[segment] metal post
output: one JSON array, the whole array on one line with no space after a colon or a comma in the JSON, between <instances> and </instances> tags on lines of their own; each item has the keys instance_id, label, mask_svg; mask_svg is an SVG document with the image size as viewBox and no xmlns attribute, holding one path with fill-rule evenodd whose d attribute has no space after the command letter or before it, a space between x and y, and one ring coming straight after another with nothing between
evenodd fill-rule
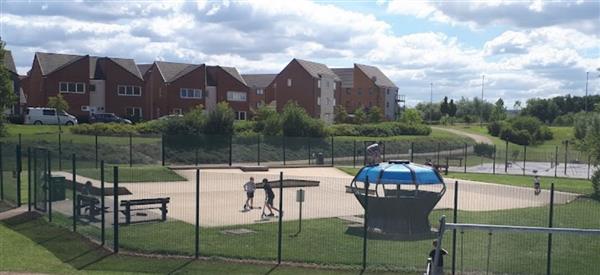
<instances>
[{"instance_id":1,"label":"metal post","mask_svg":"<svg viewBox=\"0 0 600 275\"><path fill-rule=\"evenodd\" d=\"M547 270L546 274L549 275L551 274L551 262L552 242L552 233L549 233L548 236L547 257ZM553 226L553 219L554 199L554 183L552 183L551 186L550 202L549 217L549 226L547 227L552 228Z\"/></svg>"},{"instance_id":2,"label":"metal post","mask_svg":"<svg viewBox=\"0 0 600 275\"><path fill-rule=\"evenodd\" d=\"M413 162L414 160L414 144L415 143L411 142L410 151L410 161Z\"/></svg>"},{"instance_id":3,"label":"metal post","mask_svg":"<svg viewBox=\"0 0 600 275\"><path fill-rule=\"evenodd\" d=\"M199 199L200 185L199 187L200 177L200 170L196 169L196 194L195 200L196 198L195 217L195 258L199 258L199 241L200 243L199 234L200 223L199 220L199 214L200 210Z\"/></svg>"},{"instance_id":4,"label":"metal post","mask_svg":"<svg viewBox=\"0 0 600 275\"><path fill-rule=\"evenodd\" d=\"M468 150L467 148L468 146L465 142L464 147L464 173L468 172L467 171L467 158Z\"/></svg>"},{"instance_id":5,"label":"metal post","mask_svg":"<svg viewBox=\"0 0 600 275\"><path fill-rule=\"evenodd\" d=\"M367 175L364 185L365 183L364 197L365 195L364 202L364 215L363 220L364 218L363 231L363 248L362 269L366 271L367 259L367 247L368 225L368 204L369 196L368 198L369 184L369 179Z\"/></svg>"},{"instance_id":6,"label":"metal post","mask_svg":"<svg viewBox=\"0 0 600 275\"><path fill-rule=\"evenodd\" d=\"M231 168L232 165L232 147L233 135L230 135L229 138L229 161L228 163Z\"/></svg>"},{"instance_id":7,"label":"metal post","mask_svg":"<svg viewBox=\"0 0 600 275\"><path fill-rule=\"evenodd\" d=\"M101 211L101 244L104 245L105 243L105 197L104 199L105 193L105 189L104 161L101 161L100 165L100 186L101 190L100 191Z\"/></svg>"},{"instance_id":8,"label":"metal post","mask_svg":"<svg viewBox=\"0 0 600 275\"><path fill-rule=\"evenodd\" d=\"M162 166L165 166L165 146L164 135L165 134L161 135L161 162Z\"/></svg>"},{"instance_id":9,"label":"metal post","mask_svg":"<svg viewBox=\"0 0 600 275\"><path fill-rule=\"evenodd\" d=\"M133 164L132 155L132 135L130 132L129 137L129 165L131 168Z\"/></svg>"},{"instance_id":10,"label":"metal post","mask_svg":"<svg viewBox=\"0 0 600 275\"><path fill-rule=\"evenodd\" d=\"M383 156L383 160L385 163L386 159L386 143L381 141L380 142L383 146L383 152L382 150Z\"/></svg>"},{"instance_id":11,"label":"metal post","mask_svg":"<svg viewBox=\"0 0 600 275\"><path fill-rule=\"evenodd\" d=\"M557 177L558 161L558 144L555 148L555 156L554 165L555 171L554 175L555 179Z\"/></svg>"},{"instance_id":12,"label":"metal post","mask_svg":"<svg viewBox=\"0 0 600 275\"><path fill-rule=\"evenodd\" d=\"M458 195L459 185L458 181L455 181L454 190L454 197L453 218L453 223L457 224L458 220L457 218L458 200ZM452 236L453 236L452 243L452 274L455 274L456 266L456 229L453 229Z\"/></svg>"},{"instance_id":13,"label":"metal post","mask_svg":"<svg viewBox=\"0 0 600 275\"><path fill-rule=\"evenodd\" d=\"M257 165L260 166L260 135L258 135L257 138Z\"/></svg>"},{"instance_id":14,"label":"metal post","mask_svg":"<svg viewBox=\"0 0 600 275\"><path fill-rule=\"evenodd\" d=\"M495 176L496 172L496 167L495 169L496 163L496 155L497 151L496 150L496 146L494 143L493 159L493 173Z\"/></svg>"},{"instance_id":15,"label":"metal post","mask_svg":"<svg viewBox=\"0 0 600 275\"><path fill-rule=\"evenodd\" d=\"M356 168L356 140L353 140L353 168Z\"/></svg>"},{"instance_id":16,"label":"metal post","mask_svg":"<svg viewBox=\"0 0 600 275\"><path fill-rule=\"evenodd\" d=\"M46 179L47 197L46 202L48 206L48 218L49 222L52 222L52 193L51 166L51 153L49 149L47 152L47 170Z\"/></svg>"},{"instance_id":17,"label":"metal post","mask_svg":"<svg viewBox=\"0 0 600 275\"><path fill-rule=\"evenodd\" d=\"M286 144L285 135L282 135L282 150L283 164L285 167L286 163Z\"/></svg>"},{"instance_id":18,"label":"metal post","mask_svg":"<svg viewBox=\"0 0 600 275\"><path fill-rule=\"evenodd\" d=\"M28 169L27 173L28 183L28 212L31 212L32 194L32 183L31 185L32 172L31 167L32 169L32 160L31 162L32 154L31 147L28 147L27 154L28 152Z\"/></svg>"},{"instance_id":19,"label":"metal post","mask_svg":"<svg viewBox=\"0 0 600 275\"><path fill-rule=\"evenodd\" d=\"M199 157L198 150L198 146L196 146L195 149L195 166L198 166L199 164Z\"/></svg>"},{"instance_id":20,"label":"metal post","mask_svg":"<svg viewBox=\"0 0 600 275\"><path fill-rule=\"evenodd\" d=\"M564 166L564 173L566 176L567 172L568 155L568 148L569 142L567 139L565 142L565 149Z\"/></svg>"},{"instance_id":21,"label":"metal post","mask_svg":"<svg viewBox=\"0 0 600 275\"><path fill-rule=\"evenodd\" d=\"M18 141L19 147L20 145L22 149L22 135L20 132L18 135Z\"/></svg>"},{"instance_id":22,"label":"metal post","mask_svg":"<svg viewBox=\"0 0 600 275\"><path fill-rule=\"evenodd\" d=\"M4 175L2 151L3 143L0 142L0 200L3 200L4 198Z\"/></svg>"},{"instance_id":23,"label":"metal post","mask_svg":"<svg viewBox=\"0 0 600 275\"><path fill-rule=\"evenodd\" d=\"M21 145L17 145L16 148L16 197L17 207L21 207L21 180L22 164L21 149Z\"/></svg>"},{"instance_id":24,"label":"metal post","mask_svg":"<svg viewBox=\"0 0 600 275\"><path fill-rule=\"evenodd\" d=\"M334 138L335 137L331 136L331 165L333 168L334 164Z\"/></svg>"},{"instance_id":25,"label":"metal post","mask_svg":"<svg viewBox=\"0 0 600 275\"><path fill-rule=\"evenodd\" d=\"M277 260L278 264L280 264L282 259L282 223L283 203L283 172L280 172L279 187L279 197L280 195L279 204L279 208L278 229L278 251Z\"/></svg>"},{"instance_id":26,"label":"metal post","mask_svg":"<svg viewBox=\"0 0 600 275\"><path fill-rule=\"evenodd\" d=\"M527 147L528 146L524 145L523 150L524 150L523 163L523 175L527 174L526 173L526 163Z\"/></svg>"},{"instance_id":27,"label":"metal post","mask_svg":"<svg viewBox=\"0 0 600 275\"><path fill-rule=\"evenodd\" d=\"M114 166L113 169L113 231L113 249L114 253L118 253L119 249L119 221L118 217L119 209L119 199L118 188L119 174L119 170L118 166Z\"/></svg>"},{"instance_id":28,"label":"metal post","mask_svg":"<svg viewBox=\"0 0 600 275\"><path fill-rule=\"evenodd\" d=\"M439 165L440 163L440 155L441 145L438 141L437 147L436 160L436 165Z\"/></svg>"},{"instance_id":29,"label":"metal post","mask_svg":"<svg viewBox=\"0 0 600 275\"><path fill-rule=\"evenodd\" d=\"M506 141L505 154L505 173L507 173L508 163L508 148L509 144L507 139Z\"/></svg>"},{"instance_id":30,"label":"metal post","mask_svg":"<svg viewBox=\"0 0 600 275\"><path fill-rule=\"evenodd\" d=\"M76 155L72 153L72 218L73 216L72 221L73 232L76 232L76 222L78 218L76 208L77 208L76 201L77 201L76 194L77 185L76 182Z\"/></svg>"},{"instance_id":31,"label":"metal post","mask_svg":"<svg viewBox=\"0 0 600 275\"><path fill-rule=\"evenodd\" d=\"M98 153L98 135L96 132L95 137L95 167L98 168L98 162L99 158Z\"/></svg>"},{"instance_id":32,"label":"metal post","mask_svg":"<svg viewBox=\"0 0 600 275\"><path fill-rule=\"evenodd\" d=\"M58 137L58 158L59 170L62 170L62 135L60 131L59 130Z\"/></svg>"},{"instance_id":33,"label":"metal post","mask_svg":"<svg viewBox=\"0 0 600 275\"><path fill-rule=\"evenodd\" d=\"M587 178L589 181L590 177L591 163L591 155L588 155L588 161L587 174Z\"/></svg>"},{"instance_id":34,"label":"metal post","mask_svg":"<svg viewBox=\"0 0 600 275\"><path fill-rule=\"evenodd\" d=\"M311 151L310 142L310 138L308 138L308 145L307 143L308 151L308 164L311 165Z\"/></svg>"}]
</instances>

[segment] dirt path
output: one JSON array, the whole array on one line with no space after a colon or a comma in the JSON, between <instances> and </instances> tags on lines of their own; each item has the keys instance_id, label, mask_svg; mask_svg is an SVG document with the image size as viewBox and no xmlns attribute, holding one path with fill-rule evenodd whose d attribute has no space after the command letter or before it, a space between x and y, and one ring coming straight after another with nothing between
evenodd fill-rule
<instances>
[{"instance_id":1,"label":"dirt path","mask_svg":"<svg viewBox=\"0 0 600 275\"><path fill-rule=\"evenodd\" d=\"M431 128L444 131L450 132L459 135L468 137L474 140L478 143L494 144L493 143L488 137L487 137L483 135L471 133L455 129L444 128L438 127L431 127Z\"/></svg>"}]
</instances>

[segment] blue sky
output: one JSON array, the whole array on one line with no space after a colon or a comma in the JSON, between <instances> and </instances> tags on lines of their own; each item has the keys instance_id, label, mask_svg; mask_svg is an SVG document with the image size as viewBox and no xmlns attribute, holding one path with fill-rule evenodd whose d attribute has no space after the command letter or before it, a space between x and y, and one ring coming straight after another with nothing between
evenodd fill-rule
<instances>
[{"instance_id":1,"label":"blue sky","mask_svg":"<svg viewBox=\"0 0 600 275\"><path fill-rule=\"evenodd\" d=\"M294 57L325 63L331 67L350 67L354 63L375 65L387 74L407 97L410 105L429 100L429 83L434 82L434 101L447 96L455 98L480 96L482 74L486 74L485 97L490 102L502 97L510 107L517 100L524 102L531 97L546 97L568 94L584 95L586 71L592 71L588 89L591 94L600 94L599 74L600 60L600 1L426 1L404 0L354 1L204 1L136 1L0 0L2 15L0 19L0 35L14 55L20 73L27 74L36 51L134 58L139 63L149 63L155 60L191 63L203 63L237 67L241 73L277 73Z\"/></svg>"}]
</instances>

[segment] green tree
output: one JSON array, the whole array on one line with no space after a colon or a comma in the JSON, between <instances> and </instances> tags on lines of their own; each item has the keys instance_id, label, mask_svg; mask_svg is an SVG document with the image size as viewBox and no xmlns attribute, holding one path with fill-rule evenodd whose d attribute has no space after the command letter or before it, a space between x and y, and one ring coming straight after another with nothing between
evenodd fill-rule
<instances>
[{"instance_id":1,"label":"green tree","mask_svg":"<svg viewBox=\"0 0 600 275\"><path fill-rule=\"evenodd\" d=\"M325 135L325 128L323 122L319 119L315 119L309 116L305 109L300 106L294 101L289 101L284 107L281 116L282 131L285 136L298 137L319 137Z\"/></svg>"},{"instance_id":2,"label":"green tree","mask_svg":"<svg viewBox=\"0 0 600 275\"><path fill-rule=\"evenodd\" d=\"M506 109L504 105L504 102L500 97L496 102L492 111L491 118L490 120L493 121L500 121L506 119L507 115L506 114Z\"/></svg>"},{"instance_id":3,"label":"green tree","mask_svg":"<svg viewBox=\"0 0 600 275\"><path fill-rule=\"evenodd\" d=\"M457 112L457 108L456 104L455 104L453 99L451 99L448 108L448 115L451 117L455 117Z\"/></svg>"},{"instance_id":4,"label":"green tree","mask_svg":"<svg viewBox=\"0 0 600 275\"><path fill-rule=\"evenodd\" d=\"M521 115L526 115L533 116L546 123L552 123L557 116L560 115L560 110L558 106L555 102L550 99L539 99L535 98L527 100L527 106L521 110Z\"/></svg>"},{"instance_id":5,"label":"green tree","mask_svg":"<svg viewBox=\"0 0 600 275\"><path fill-rule=\"evenodd\" d=\"M269 105L262 105L262 106L253 111L253 120L257 122L254 125L254 129L252 129L256 132L261 132L266 135L277 135L281 133L281 128L279 118L279 114L273 106Z\"/></svg>"},{"instance_id":6,"label":"green tree","mask_svg":"<svg viewBox=\"0 0 600 275\"><path fill-rule=\"evenodd\" d=\"M383 121L384 117L383 110L377 106L375 106L370 108L367 115L368 117L368 121L371 123L378 123Z\"/></svg>"},{"instance_id":7,"label":"green tree","mask_svg":"<svg viewBox=\"0 0 600 275\"><path fill-rule=\"evenodd\" d=\"M62 114L67 110L69 109L69 105L67 101L63 98L62 94L59 93L56 97L49 97L48 100L47 107L54 108L56 111L56 116L59 129L59 132L62 132L60 117L60 114Z\"/></svg>"},{"instance_id":8,"label":"green tree","mask_svg":"<svg viewBox=\"0 0 600 275\"><path fill-rule=\"evenodd\" d=\"M13 90L13 84L8 71L6 67L1 65L5 63L4 62L5 50L4 49L5 43L0 40L0 135L4 135L4 110L13 106L17 99L17 98Z\"/></svg>"},{"instance_id":9,"label":"green tree","mask_svg":"<svg viewBox=\"0 0 600 275\"><path fill-rule=\"evenodd\" d=\"M442 115L442 116L447 115L449 115L449 107L448 98L449 97L445 96L440 106L440 111Z\"/></svg>"},{"instance_id":10,"label":"green tree","mask_svg":"<svg viewBox=\"0 0 600 275\"><path fill-rule=\"evenodd\" d=\"M353 123L356 124L363 124L367 122L367 115L365 112L363 107L360 107L355 110L354 115Z\"/></svg>"},{"instance_id":11,"label":"green tree","mask_svg":"<svg viewBox=\"0 0 600 275\"><path fill-rule=\"evenodd\" d=\"M334 108L334 122L337 124L346 123L348 120L348 114L344 106L342 105L336 105Z\"/></svg>"},{"instance_id":12,"label":"green tree","mask_svg":"<svg viewBox=\"0 0 600 275\"><path fill-rule=\"evenodd\" d=\"M415 109L406 109L402 114L400 121L409 124L422 124L423 122L422 115L419 110Z\"/></svg>"},{"instance_id":13,"label":"green tree","mask_svg":"<svg viewBox=\"0 0 600 275\"><path fill-rule=\"evenodd\" d=\"M209 113L207 119L206 124L203 131L207 134L220 135L231 135L233 132L233 125L235 118L235 114L227 102L221 102L217 104L215 109Z\"/></svg>"}]
</instances>

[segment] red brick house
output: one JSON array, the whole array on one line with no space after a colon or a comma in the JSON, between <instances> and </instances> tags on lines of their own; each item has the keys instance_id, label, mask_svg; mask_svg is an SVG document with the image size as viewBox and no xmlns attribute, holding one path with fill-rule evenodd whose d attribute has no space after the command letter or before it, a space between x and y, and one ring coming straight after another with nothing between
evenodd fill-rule
<instances>
[{"instance_id":1,"label":"red brick house","mask_svg":"<svg viewBox=\"0 0 600 275\"><path fill-rule=\"evenodd\" d=\"M17 97L18 101L10 110L6 110L7 113L14 114L21 114L22 108L26 102L20 83L21 83L21 76L18 74L11 51L5 50L4 52L3 63L2 65L8 70L9 76L12 82L13 91Z\"/></svg>"},{"instance_id":2,"label":"red brick house","mask_svg":"<svg viewBox=\"0 0 600 275\"><path fill-rule=\"evenodd\" d=\"M276 102L277 110L281 111L287 102L291 101L295 101L307 111L312 117L319 118L328 123L332 123L334 118L333 111L336 103L335 94L340 91L341 82L338 76L324 64L298 59L293 59L275 78L267 88L267 101L271 94Z\"/></svg>"},{"instance_id":3,"label":"red brick house","mask_svg":"<svg viewBox=\"0 0 600 275\"><path fill-rule=\"evenodd\" d=\"M265 104L270 104L273 100L272 95L268 100L266 91L268 86L271 84L277 75L275 74L243 74L242 76L249 88L248 100L250 109L255 109Z\"/></svg>"},{"instance_id":4,"label":"red brick house","mask_svg":"<svg viewBox=\"0 0 600 275\"><path fill-rule=\"evenodd\" d=\"M207 66L207 81L209 85L209 90L212 86L216 93L216 101L212 103L210 99L207 103L207 110L211 110L216 102L228 102L230 107L234 110L237 120L245 120L248 118L250 109L248 95L249 91L249 87L236 68L219 66Z\"/></svg>"},{"instance_id":5,"label":"red brick house","mask_svg":"<svg viewBox=\"0 0 600 275\"><path fill-rule=\"evenodd\" d=\"M331 70L341 78L341 89L336 95L337 102L345 107L348 112L353 113L358 107L363 107L367 109L376 106L380 107L384 112L386 118L390 120L395 119L397 108L396 98L398 91L398 87L382 72L377 67L359 64L354 64L354 68L335 68Z\"/></svg>"},{"instance_id":6,"label":"red brick house","mask_svg":"<svg viewBox=\"0 0 600 275\"><path fill-rule=\"evenodd\" d=\"M173 114L181 114L190 110L199 105L206 106L207 95L206 66L203 64L189 64L157 61L152 64L141 64L137 66L143 74L145 82L145 90L148 91L148 98L150 109L150 118L153 119L166 115Z\"/></svg>"},{"instance_id":7,"label":"red brick house","mask_svg":"<svg viewBox=\"0 0 600 275\"><path fill-rule=\"evenodd\" d=\"M140 118L149 119L148 105L143 87L144 83L141 73L132 59L61 54L37 52L34 57L32 67L24 81L24 92L28 99L27 106L46 106L49 97L61 94L69 104L68 112L85 120L92 112L107 112L135 119Z\"/></svg>"}]
</instances>

